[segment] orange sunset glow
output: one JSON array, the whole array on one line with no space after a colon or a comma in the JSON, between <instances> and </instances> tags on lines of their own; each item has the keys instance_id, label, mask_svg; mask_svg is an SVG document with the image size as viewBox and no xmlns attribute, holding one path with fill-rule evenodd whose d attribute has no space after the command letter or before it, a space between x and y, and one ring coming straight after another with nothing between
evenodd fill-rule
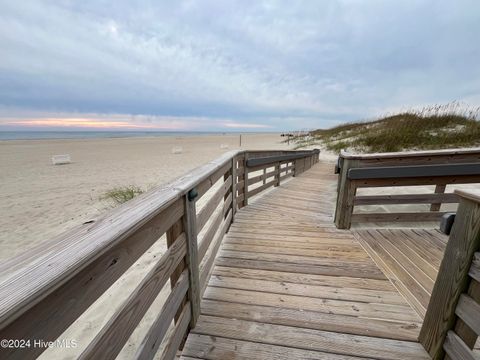
<instances>
[{"instance_id":1,"label":"orange sunset glow","mask_svg":"<svg viewBox=\"0 0 480 360\"><path fill-rule=\"evenodd\" d=\"M127 121L120 121L116 120L112 121L108 121L91 118L45 118L41 119L31 119L19 120L6 123L8 125L18 125L32 127L53 127L76 128L110 129L147 129L170 130L178 130L184 128L183 124L176 122L148 123L134 123Z\"/></svg>"}]
</instances>

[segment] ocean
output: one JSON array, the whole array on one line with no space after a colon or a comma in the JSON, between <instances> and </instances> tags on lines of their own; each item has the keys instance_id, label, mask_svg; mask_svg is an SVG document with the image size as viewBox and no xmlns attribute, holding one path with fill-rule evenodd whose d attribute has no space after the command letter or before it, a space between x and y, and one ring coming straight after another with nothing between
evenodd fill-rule
<instances>
[{"instance_id":1,"label":"ocean","mask_svg":"<svg viewBox=\"0 0 480 360\"><path fill-rule=\"evenodd\" d=\"M0 140L24 140L47 139L76 139L99 138L116 138L139 137L190 136L215 135L230 134L240 134L233 132L173 132L165 131L161 132L157 131L0 131Z\"/></svg>"}]
</instances>

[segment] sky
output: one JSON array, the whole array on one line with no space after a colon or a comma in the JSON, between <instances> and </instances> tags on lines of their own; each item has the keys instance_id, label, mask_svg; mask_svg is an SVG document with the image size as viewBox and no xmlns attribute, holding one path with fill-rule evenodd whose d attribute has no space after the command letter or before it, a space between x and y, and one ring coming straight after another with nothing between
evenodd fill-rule
<instances>
[{"instance_id":1,"label":"sky","mask_svg":"<svg viewBox=\"0 0 480 360\"><path fill-rule=\"evenodd\" d=\"M391 112L457 100L473 106L480 106L480 0L377 0L267 1L255 0L149 1L105 0L59 1L0 0L0 130L72 130L85 129L118 130L227 131L275 131L324 128L345 122L371 118Z\"/></svg>"}]
</instances>

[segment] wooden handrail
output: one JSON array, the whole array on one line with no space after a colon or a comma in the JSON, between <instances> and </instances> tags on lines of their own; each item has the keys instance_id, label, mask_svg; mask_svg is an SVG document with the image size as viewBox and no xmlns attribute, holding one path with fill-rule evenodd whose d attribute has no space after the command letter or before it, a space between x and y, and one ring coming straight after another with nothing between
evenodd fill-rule
<instances>
[{"instance_id":1,"label":"wooden handrail","mask_svg":"<svg viewBox=\"0 0 480 360\"><path fill-rule=\"evenodd\" d=\"M359 168L349 168L347 175L350 180L374 179L408 178L427 177L435 177L476 175L480 175L480 163L463 163L459 164L424 165L402 166L377 167Z\"/></svg>"},{"instance_id":2,"label":"wooden handrail","mask_svg":"<svg viewBox=\"0 0 480 360\"><path fill-rule=\"evenodd\" d=\"M480 251L480 193L457 191L457 194L461 199L442 262L434 286L419 338L420 341L434 360L443 359L445 352L452 359L463 359L474 358L472 351L480 331L480 286L475 258L476 252Z\"/></svg>"},{"instance_id":3,"label":"wooden handrail","mask_svg":"<svg viewBox=\"0 0 480 360\"><path fill-rule=\"evenodd\" d=\"M340 151L340 157L346 159L359 160L382 159L396 159L394 158L402 159L412 157L416 158L421 157L432 157L430 156L438 157L452 156L463 155L475 155L480 156L480 147L475 148L462 148L454 149L432 150L415 151L393 152L362 154L357 154L349 153L344 150Z\"/></svg>"},{"instance_id":4,"label":"wooden handrail","mask_svg":"<svg viewBox=\"0 0 480 360\"><path fill-rule=\"evenodd\" d=\"M247 167L255 167L259 166L272 164L278 162L283 162L287 160L294 160L306 157L307 156L311 156L313 152L313 154L318 154L321 152L317 149L309 152L300 152L297 154L288 154L269 156L255 158L249 159L246 163Z\"/></svg>"},{"instance_id":5,"label":"wooden handrail","mask_svg":"<svg viewBox=\"0 0 480 360\"><path fill-rule=\"evenodd\" d=\"M156 242L166 234L168 250L160 257L156 266L140 282L82 354L82 358L114 359L138 324L153 301L170 278L171 293L156 320L147 333L137 355L138 359L152 359L166 333L163 321L175 320L175 330L164 347L163 358L169 358L174 354L189 328L194 327L199 314L200 299L209 277L218 248L233 219L237 209L247 204L248 198L254 195L248 177L249 171L244 161L250 158L285 155L300 155L295 152L271 151L242 151L229 152L175 180L145 193L113 210L98 220L82 225L5 262L0 265L0 337L7 339L33 339L53 342L134 263ZM303 152L296 167L291 162L284 168L282 162L274 161L276 185L280 184L281 174L289 175L306 169L318 160L318 152ZM45 347L32 347L25 349L2 349L2 356L13 359L34 359L44 351ZM196 202L208 192L209 198L201 209L197 209Z\"/></svg>"},{"instance_id":6,"label":"wooden handrail","mask_svg":"<svg viewBox=\"0 0 480 360\"><path fill-rule=\"evenodd\" d=\"M480 183L480 148L475 149L465 149L393 153L375 154L349 154L342 151L338 160L337 168L339 173L337 190L338 194L335 215L335 223L338 228L345 229L350 228L352 222L427 221L439 220L444 213L439 211L442 203L458 203L458 198L452 194L444 194L447 184ZM357 196L357 188L376 187L417 186L415 185L435 185L435 190L433 194L371 195L363 195ZM354 212L355 205L379 205L383 204L430 204L430 211L404 213Z\"/></svg>"}]
</instances>

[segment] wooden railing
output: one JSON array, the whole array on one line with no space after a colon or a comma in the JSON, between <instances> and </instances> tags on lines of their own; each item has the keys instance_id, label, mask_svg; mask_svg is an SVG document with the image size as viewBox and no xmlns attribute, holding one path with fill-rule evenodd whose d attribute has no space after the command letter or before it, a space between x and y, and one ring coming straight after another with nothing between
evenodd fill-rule
<instances>
[{"instance_id":1,"label":"wooden railing","mask_svg":"<svg viewBox=\"0 0 480 360\"><path fill-rule=\"evenodd\" d=\"M270 187L275 186L279 186L287 177L298 175L310 168L318 161L319 150L312 151L286 152L258 152L246 154L245 159L245 164L244 169L246 182L243 184L244 188L243 193L247 195L244 200L243 206L248 204L248 199Z\"/></svg>"},{"instance_id":2,"label":"wooden railing","mask_svg":"<svg viewBox=\"0 0 480 360\"><path fill-rule=\"evenodd\" d=\"M0 349L1 359L34 359L47 348L33 345L34 341L53 342L104 293L155 243L165 236L168 248L160 257L152 270L148 272L82 353L81 359L115 359L157 296L170 279L170 291L161 310L147 332L136 354L135 359L152 359L162 345L161 359L173 359L190 328L194 327L200 312L200 300L207 284L217 252L238 208L247 205L248 199L271 185L278 185L285 177L305 171L318 159L318 151L299 152L285 151L235 151L227 154L166 185L145 193L110 212L107 216L92 223L85 224L0 265L0 338L31 342L22 348L9 347ZM274 166L275 170L262 173L261 177L248 177L256 171ZM202 206L197 209L197 201L205 196ZM258 182L263 182L259 188L249 189ZM275 181L267 180L273 176ZM173 332L168 331L173 325Z\"/></svg>"},{"instance_id":3,"label":"wooden railing","mask_svg":"<svg viewBox=\"0 0 480 360\"><path fill-rule=\"evenodd\" d=\"M392 222L405 221L409 222L438 220L444 213L439 211L442 203L458 203L458 197L453 193L445 193L445 188L449 184L480 183L480 149L460 149L456 150L428 151L356 155L341 152L336 170L339 174L338 183L338 192L335 216L335 223L338 228L345 229L350 228L352 222ZM362 188L409 186L419 185L435 185L434 193L424 194L357 195L357 189ZM379 213L381 212L354 212L355 206L386 205L396 205L399 204L430 204L429 211Z\"/></svg>"},{"instance_id":4,"label":"wooden railing","mask_svg":"<svg viewBox=\"0 0 480 360\"><path fill-rule=\"evenodd\" d=\"M419 339L434 360L446 358L456 360L471 360L478 359L478 355L472 351L480 333L480 192L474 193L456 191L461 199L445 252L433 290Z\"/></svg>"}]
</instances>

